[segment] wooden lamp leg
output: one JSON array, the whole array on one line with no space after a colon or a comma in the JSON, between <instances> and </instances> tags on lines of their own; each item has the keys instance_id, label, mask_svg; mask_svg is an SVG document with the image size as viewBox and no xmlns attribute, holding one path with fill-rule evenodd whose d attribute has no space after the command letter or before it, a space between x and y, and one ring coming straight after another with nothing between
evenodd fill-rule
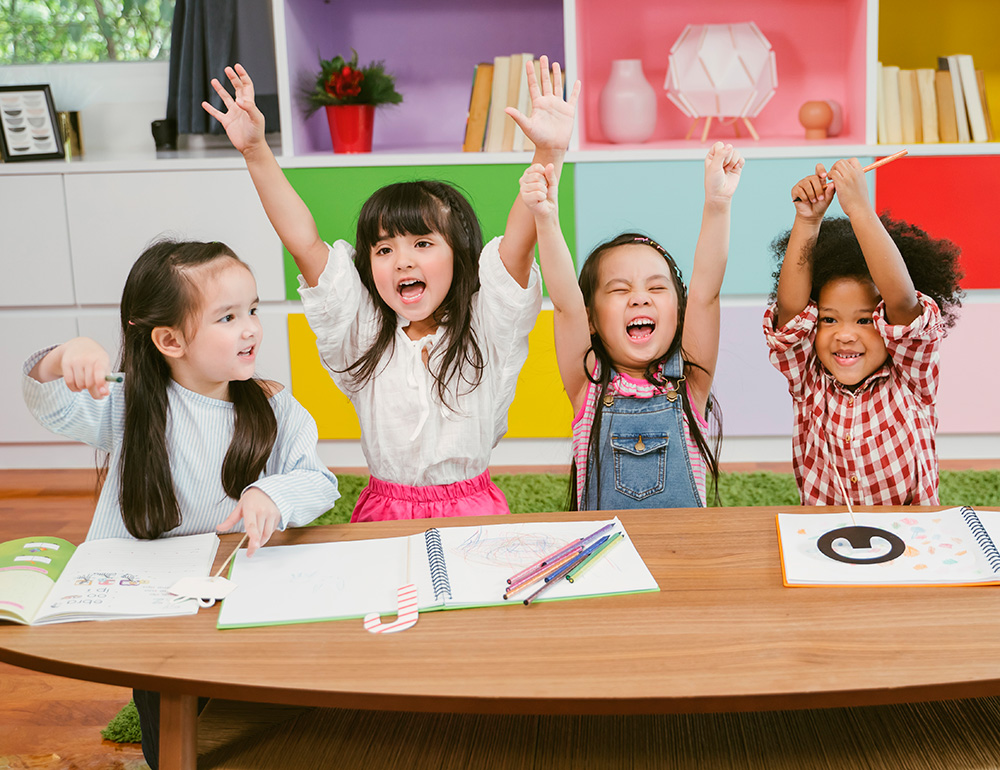
<instances>
[{"instance_id":1,"label":"wooden lamp leg","mask_svg":"<svg viewBox=\"0 0 1000 770\"><path fill-rule=\"evenodd\" d=\"M703 143L706 141L712 121L712 116L708 116L706 119L701 138L701 142Z\"/></svg>"},{"instance_id":2,"label":"wooden lamp leg","mask_svg":"<svg viewBox=\"0 0 1000 770\"><path fill-rule=\"evenodd\" d=\"M699 118L694 118L685 137L685 141L686 140L690 139L698 122Z\"/></svg>"},{"instance_id":3,"label":"wooden lamp leg","mask_svg":"<svg viewBox=\"0 0 1000 770\"><path fill-rule=\"evenodd\" d=\"M748 130L754 141L759 141L759 136L752 125L752 124L748 118L742 118L743 122Z\"/></svg>"}]
</instances>

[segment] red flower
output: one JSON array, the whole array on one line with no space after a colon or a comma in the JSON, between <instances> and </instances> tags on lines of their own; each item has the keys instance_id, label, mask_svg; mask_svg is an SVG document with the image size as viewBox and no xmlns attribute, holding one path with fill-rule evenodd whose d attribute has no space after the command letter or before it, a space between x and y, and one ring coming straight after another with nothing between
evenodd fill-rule
<instances>
[{"instance_id":1,"label":"red flower","mask_svg":"<svg viewBox=\"0 0 1000 770\"><path fill-rule=\"evenodd\" d=\"M325 85L326 92L335 98L342 99L358 95L361 90L361 83L364 77L364 73L353 68L346 64L339 72L334 72Z\"/></svg>"}]
</instances>

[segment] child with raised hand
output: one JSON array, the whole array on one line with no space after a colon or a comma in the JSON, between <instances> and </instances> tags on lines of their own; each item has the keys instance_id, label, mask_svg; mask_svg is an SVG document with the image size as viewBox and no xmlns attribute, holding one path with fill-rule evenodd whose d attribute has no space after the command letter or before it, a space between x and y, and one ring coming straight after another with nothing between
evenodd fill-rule
<instances>
[{"instance_id":1,"label":"child with raised hand","mask_svg":"<svg viewBox=\"0 0 1000 770\"><path fill-rule=\"evenodd\" d=\"M352 521L509 513L503 493L491 482L487 468L491 450L506 432L507 414L528 349L528 337L541 305L541 285L533 259L534 225L531 215L518 200L511 209L504 236L484 245L476 215L463 195L443 182L421 181L389 185L375 192L361 208L354 249L346 241L324 242L307 207L287 181L264 139L264 118L254 103L252 81L241 65L225 69L236 99L216 80L211 81L224 103L225 113L204 102L203 107L223 124L233 145L242 153L267 215L300 270L300 295L323 362L337 386L351 399L361 423L361 442L372 477L353 512ZM564 101L558 64L551 80L543 56L541 87L528 69L533 110L530 117L510 112L535 145L537 159L560 167L572 130L579 83Z\"/></svg>"},{"instance_id":2,"label":"child with raised hand","mask_svg":"<svg viewBox=\"0 0 1000 770\"><path fill-rule=\"evenodd\" d=\"M676 263L662 246L642 234L624 233L594 249L583 265L578 279L558 221L558 174L552 166L532 165L521 178L521 197L535 216L542 271L554 308L555 347L560 374L574 412L573 443L575 473L571 479L571 503L581 509L617 509L702 506L706 504L706 469L717 483L717 454L709 445L707 415L719 346L720 294L728 253L731 202L745 162L737 150L720 142L712 147L705 160L705 202L690 287L686 289Z\"/></svg>"},{"instance_id":3,"label":"child with raised hand","mask_svg":"<svg viewBox=\"0 0 1000 770\"><path fill-rule=\"evenodd\" d=\"M940 342L961 300L959 249L950 241L933 239L917 227L875 214L859 160L838 160L827 173L822 164L791 189L796 215L791 229L771 245L782 265L775 274L774 302L765 312L763 327L772 363L788 380L794 410L793 465L803 505L901 505L938 503L938 462L935 443ZM835 193L847 218L823 219Z\"/></svg>"},{"instance_id":4,"label":"child with raised hand","mask_svg":"<svg viewBox=\"0 0 1000 770\"><path fill-rule=\"evenodd\" d=\"M339 496L337 481L317 455L317 426L306 410L277 383L253 378L262 338L256 283L249 269L225 244L163 241L150 246L133 265L125 285L120 308L122 384L105 382L111 370L108 353L94 340L80 337L33 354L24 365L23 398L36 419L52 432L89 444L107 455L105 477L87 539L126 537L144 539L244 529L249 536L248 556L266 543L275 529L305 525L332 507ZM136 690L135 699L142 724L144 756L153 769L158 759L158 695Z\"/></svg>"}]
</instances>

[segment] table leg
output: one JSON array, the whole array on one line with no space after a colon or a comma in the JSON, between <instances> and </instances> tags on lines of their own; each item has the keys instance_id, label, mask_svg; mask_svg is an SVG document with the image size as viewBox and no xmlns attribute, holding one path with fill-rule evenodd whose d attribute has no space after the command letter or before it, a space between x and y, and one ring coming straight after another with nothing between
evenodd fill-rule
<instances>
[{"instance_id":1,"label":"table leg","mask_svg":"<svg viewBox=\"0 0 1000 770\"><path fill-rule=\"evenodd\" d=\"M197 762L197 711L198 701L197 696L161 693L160 704L160 732L159 761L161 770L195 770Z\"/></svg>"}]
</instances>

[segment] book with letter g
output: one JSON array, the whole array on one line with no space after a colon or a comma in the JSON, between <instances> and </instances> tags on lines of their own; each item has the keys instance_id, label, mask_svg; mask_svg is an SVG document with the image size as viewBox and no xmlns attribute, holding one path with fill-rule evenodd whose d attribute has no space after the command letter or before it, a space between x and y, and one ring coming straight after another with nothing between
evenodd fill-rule
<instances>
[{"instance_id":1,"label":"book with letter g","mask_svg":"<svg viewBox=\"0 0 1000 770\"><path fill-rule=\"evenodd\" d=\"M983 585L1000 584L1000 511L977 511L969 506L938 511L927 511L917 508L877 512L835 513L777 514L777 523L784 583L788 586L915 585ZM821 551L821 539L828 533L855 526L875 528L890 533L889 539L876 534L863 547L855 548L844 539L840 542L834 538L831 547L835 553L849 558L842 561ZM892 556L890 538L901 541L899 556L879 562L880 556Z\"/></svg>"}]
</instances>

